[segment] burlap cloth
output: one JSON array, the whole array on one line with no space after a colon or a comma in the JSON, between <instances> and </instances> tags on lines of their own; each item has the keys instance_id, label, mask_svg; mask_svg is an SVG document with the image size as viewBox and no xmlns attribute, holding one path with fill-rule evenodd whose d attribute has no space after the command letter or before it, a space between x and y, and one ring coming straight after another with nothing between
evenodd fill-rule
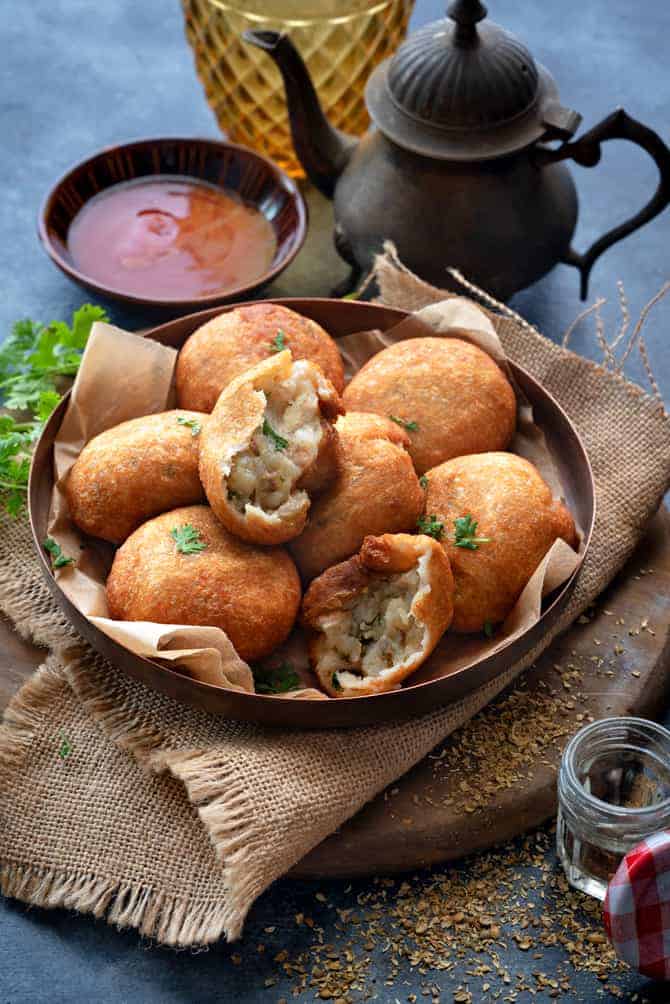
<instances>
[{"instance_id":1,"label":"burlap cloth","mask_svg":"<svg viewBox=\"0 0 670 1004\"><path fill-rule=\"evenodd\" d=\"M63 906L100 916L171 945L194 945L239 936L248 909L263 890L384 787L396 779L499 693L594 599L631 554L670 482L670 422L659 402L619 375L551 343L518 319L492 315L506 352L534 375L563 404L585 441L596 477L598 514L594 537L570 602L550 636L523 660L466 700L407 723L357 729L305 732L266 729L227 721L188 709L131 682L79 640L52 601L38 569L25 521L2 520L0 547L0 604L21 634L49 647L53 653L11 703L0 731L0 880L3 893L39 906ZM384 302L412 310L445 296L409 275L388 255L378 261L377 277ZM71 755L61 759L58 752L64 736L71 744Z\"/></svg>"}]
</instances>

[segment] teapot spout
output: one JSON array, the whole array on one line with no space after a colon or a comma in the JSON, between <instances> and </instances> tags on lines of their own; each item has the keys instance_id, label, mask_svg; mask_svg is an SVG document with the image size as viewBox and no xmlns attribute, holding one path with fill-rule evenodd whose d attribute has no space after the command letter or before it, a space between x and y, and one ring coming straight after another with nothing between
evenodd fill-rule
<instances>
[{"instance_id":1,"label":"teapot spout","mask_svg":"<svg viewBox=\"0 0 670 1004\"><path fill-rule=\"evenodd\" d=\"M356 144L356 140L331 126L323 112L313 84L303 60L288 36L275 31L250 29L243 33L244 40L267 52L275 61L282 75L285 88L293 143L298 157L310 181L327 197L332 197L337 180L344 169Z\"/></svg>"}]
</instances>

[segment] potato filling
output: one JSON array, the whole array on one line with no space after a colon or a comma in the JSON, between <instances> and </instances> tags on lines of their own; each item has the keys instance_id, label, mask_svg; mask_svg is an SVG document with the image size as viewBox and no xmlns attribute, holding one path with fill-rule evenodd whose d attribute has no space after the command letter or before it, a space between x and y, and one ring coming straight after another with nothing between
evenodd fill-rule
<instances>
[{"instance_id":1,"label":"potato filling","mask_svg":"<svg viewBox=\"0 0 670 1004\"><path fill-rule=\"evenodd\" d=\"M317 457L322 439L321 417L317 390L304 362L298 361L293 364L290 378L276 384L263 395L266 403L264 415L247 448L235 455L232 461L227 481L228 498L240 512L244 512L247 506L253 506L267 513L274 513L288 502L301 501L304 496L302 491L295 492L295 485Z\"/></svg>"},{"instance_id":2,"label":"potato filling","mask_svg":"<svg viewBox=\"0 0 670 1004\"><path fill-rule=\"evenodd\" d=\"M318 651L318 671L333 675L333 686L354 687L364 678L378 677L397 668L422 651L426 641L426 627L413 613L416 600L431 589L426 580L426 566L430 555L423 555L416 566L405 573L379 578L360 593L351 607L325 615L318 620L318 627L323 632Z\"/></svg>"}]
</instances>

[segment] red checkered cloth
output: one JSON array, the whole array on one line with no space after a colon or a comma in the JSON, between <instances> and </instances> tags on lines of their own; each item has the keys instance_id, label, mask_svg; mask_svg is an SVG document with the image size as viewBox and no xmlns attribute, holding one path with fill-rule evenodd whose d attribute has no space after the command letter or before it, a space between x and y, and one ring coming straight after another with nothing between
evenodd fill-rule
<instances>
[{"instance_id":1,"label":"red checkered cloth","mask_svg":"<svg viewBox=\"0 0 670 1004\"><path fill-rule=\"evenodd\" d=\"M632 967L651 978L659 980L670 980L670 831L662 831L641 842L624 857L609 884L604 903L604 921L606 930L618 956Z\"/></svg>"}]
</instances>

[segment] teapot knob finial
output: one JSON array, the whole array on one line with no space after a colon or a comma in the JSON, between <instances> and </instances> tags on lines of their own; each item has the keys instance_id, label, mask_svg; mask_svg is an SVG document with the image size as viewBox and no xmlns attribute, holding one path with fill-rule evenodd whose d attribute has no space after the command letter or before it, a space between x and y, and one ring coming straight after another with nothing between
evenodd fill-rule
<instances>
[{"instance_id":1,"label":"teapot knob finial","mask_svg":"<svg viewBox=\"0 0 670 1004\"><path fill-rule=\"evenodd\" d=\"M487 7L479 0L453 0L447 11L448 17L455 21L457 26L454 37L455 44L471 44L477 36L476 24L487 16Z\"/></svg>"}]
</instances>

